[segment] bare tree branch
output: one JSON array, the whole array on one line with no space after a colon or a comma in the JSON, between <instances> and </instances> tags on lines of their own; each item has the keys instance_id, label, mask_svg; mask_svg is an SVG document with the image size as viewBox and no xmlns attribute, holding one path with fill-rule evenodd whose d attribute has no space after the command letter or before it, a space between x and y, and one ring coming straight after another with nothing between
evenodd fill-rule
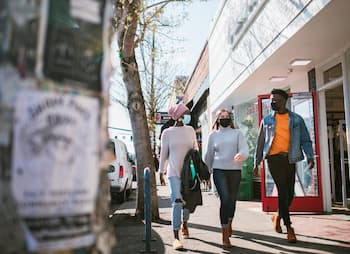
<instances>
[{"instance_id":1,"label":"bare tree branch","mask_svg":"<svg viewBox=\"0 0 350 254\"><path fill-rule=\"evenodd\" d=\"M163 6L163 8L170 3L175 2L191 2L191 0L163 0L165 1L161 1L150 5L148 6L147 6L145 10L156 7L156 6L161 5Z\"/></svg>"}]
</instances>

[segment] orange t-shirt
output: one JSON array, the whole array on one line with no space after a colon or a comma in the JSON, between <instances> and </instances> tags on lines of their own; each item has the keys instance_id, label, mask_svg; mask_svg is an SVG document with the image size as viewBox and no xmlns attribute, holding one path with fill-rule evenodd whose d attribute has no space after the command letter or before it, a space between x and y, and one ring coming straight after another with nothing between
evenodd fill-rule
<instances>
[{"instance_id":1,"label":"orange t-shirt","mask_svg":"<svg viewBox=\"0 0 350 254\"><path fill-rule=\"evenodd\" d=\"M276 122L275 135L268 155L272 155L284 152L288 153L289 149L290 137L289 126L289 122L288 124L289 117L288 113L283 114L279 114L277 112L275 115Z\"/></svg>"}]
</instances>

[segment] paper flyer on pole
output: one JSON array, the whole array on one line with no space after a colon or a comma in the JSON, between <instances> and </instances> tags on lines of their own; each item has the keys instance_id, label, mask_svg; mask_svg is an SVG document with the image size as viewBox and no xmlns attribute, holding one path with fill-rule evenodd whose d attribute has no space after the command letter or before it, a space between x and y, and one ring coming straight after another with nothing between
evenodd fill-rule
<instances>
[{"instance_id":1,"label":"paper flyer on pole","mask_svg":"<svg viewBox=\"0 0 350 254\"><path fill-rule=\"evenodd\" d=\"M18 205L19 212L25 223L28 246L30 250L50 250L65 249L91 245L95 237L92 231L92 214L94 210L99 175L98 164L98 99L72 95L63 95L50 92L26 91L18 94L15 112L14 141L12 163L12 179L11 184L13 193Z\"/></svg>"}]
</instances>

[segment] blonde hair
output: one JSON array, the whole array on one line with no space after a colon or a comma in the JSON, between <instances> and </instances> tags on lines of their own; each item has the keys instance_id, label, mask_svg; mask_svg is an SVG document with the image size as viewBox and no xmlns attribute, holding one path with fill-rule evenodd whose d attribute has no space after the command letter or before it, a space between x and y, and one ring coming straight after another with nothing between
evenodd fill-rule
<instances>
[{"instance_id":1,"label":"blonde hair","mask_svg":"<svg viewBox=\"0 0 350 254\"><path fill-rule=\"evenodd\" d=\"M219 109L216 113L215 116L215 120L212 127L212 130L218 130L219 128L220 123L219 122L219 118L222 112L223 113L225 112L228 113L230 121L231 119L230 127L234 129L235 127L233 121L231 112L226 109L227 108L221 108L223 109Z\"/></svg>"}]
</instances>

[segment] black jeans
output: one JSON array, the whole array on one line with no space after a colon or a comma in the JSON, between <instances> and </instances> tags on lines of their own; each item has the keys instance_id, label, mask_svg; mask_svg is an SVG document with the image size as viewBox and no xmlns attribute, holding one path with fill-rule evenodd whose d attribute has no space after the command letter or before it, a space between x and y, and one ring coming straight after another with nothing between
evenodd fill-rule
<instances>
[{"instance_id":1,"label":"black jeans","mask_svg":"<svg viewBox=\"0 0 350 254\"><path fill-rule=\"evenodd\" d=\"M241 179L241 170L227 170L213 169L213 179L219 195L221 203L220 206L220 218L221 226L223 227L227 226L229 217L231 220L234 216L236 205L236 201Z\"/></svg>"},{"instance_id":2,"label":"black jeans","mask_svg":"<svg viewBox=\"0 0 350 254\"><path fill-rule=\"evenodd\" d=\"M279 216L284 220L284 225L289 226L291 223L290 218L289 207L292 202L294 197L295 175L295 164L290 164L288 160L288 154L278 154L276 155L268 156L267 159L268 166L272 177L277 187L278 193L278 210Z\"/></svg>"}]
</instances>

